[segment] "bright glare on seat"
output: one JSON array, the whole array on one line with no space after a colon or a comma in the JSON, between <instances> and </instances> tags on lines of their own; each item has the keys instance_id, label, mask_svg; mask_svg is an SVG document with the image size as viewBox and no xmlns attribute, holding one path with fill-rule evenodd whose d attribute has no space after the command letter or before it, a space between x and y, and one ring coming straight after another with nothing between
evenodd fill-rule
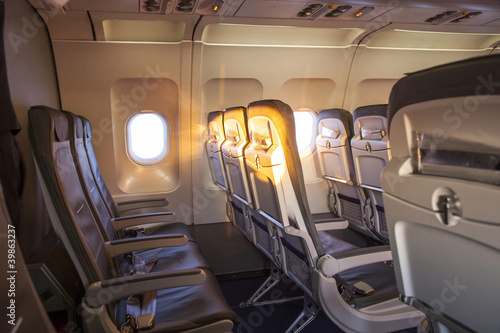
<instances>
[{"instance_id":1,"label":"bright glare on seat","mask_svg":"<svg viewBox=\"0 0 500 333\"><path fill-rule=\"evenodd\" d=\"M166 120L158 114L152 113L139 113L132 116L128 123L127 131L129 154L132 159L138 164L149 165L155 164L164 159L167 153L167 127Z\"/></svg>"},{"instance_id":2,"label":"bright glare on seat","mask_svg":"<svg viewBox=\"0 0 500 333\"><path fill-rule=\"evenodd\" d=\"M296 131L296 139L299 152L305 151L306 149L310 147L314 129L314 118L310 112L294 112L295 125Z\"/></svg>"}]
</instances>

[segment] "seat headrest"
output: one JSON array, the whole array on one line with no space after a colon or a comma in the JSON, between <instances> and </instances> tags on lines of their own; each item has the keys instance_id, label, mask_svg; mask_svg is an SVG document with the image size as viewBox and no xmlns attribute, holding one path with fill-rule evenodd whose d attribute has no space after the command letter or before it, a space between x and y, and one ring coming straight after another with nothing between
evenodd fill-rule
<instances>
[{"instance_id":1,"label":"seat headrest","mask_svg":"<svg viewBox=\"0 0 500 333\"><path fill-rule=\"evenodd\" d=\"M217 141L224 138L225 134L224 133L223 121L224 113L223 111L213 111L208 114L208 119L207 117L208 123L208 135L209 139L212 139Z\"/></svg>"},{"instance_id":2,"label":"seat headrest","mask_svg":"<svg viewBox=\"0 0 500 333\"><path fill-rule=\"evenodd\" d=\"M378 105L372 105L359 107L353 112L354 130L354 134L356 137L360 135L359 139L366 140L381 140L387 133L387 104L380 104Z\"/></svg>"},{"instance_id":3,"label":"seat headrest","mask_svg":"<svg viewBox=\"0 0 500 333\"><path fill-rule=\"evenodd\" d=\"M387 104L380 104L376 105L372 105L364 106L356 108L354 112L353 113L353 121L355 121L360 118L370 116L378 116L382 117L387 118Z\"/></svg>"},{"instance_id":4,"label":"seat headrest","mask_svg":"<svg viewBox=\"0 0 500 333\"><path fill-rule=\"evenodd\" d=\"M227 131L240 131L235 128L231 129L230 121L236 121L241 131L245 138L239 138L242 139L247 143L249 139L247 121L247 108L240 106L238 107L234 107L226 109L224 113L224 125L226 132L226 137L228 137Z\"/></svg>"},{"instance_id":5,"label":"seat headrest","mask_svg":"<svg viewBox=\"0 0 500 333\"><path fill-rule=\"evenodd\" d=\"M335 108L333 109L328 109L320 111L318 117L318 123L321 124L321 121L330 119L337 120L339 124L338 125L342 125L341 132L345 132L345 135L349 138L353 136L353 119L352 115L349 111L342 109ZM318 129L321 130L321 128Z\"/></svg>"},{"instance_id":6,"label":"seat headrest","mask_svg":"<svg viewBox=\"0 0 500 333\"><path fill-rule=\"evenodd\" d=\"M54 109L50 109L49 112L50 116L53 120L54 124L55 139L60 142L68 141L70 138L70 132L68 126L68 120L63 112Z\"/></svg>"},{"instance_id":7,"label":"seat headrest","mask_svg":"<svg viewBox=\"0 0 500 333\"><path fill-rule=\"evenodd\" d=\"M494 55L474 58L448 64L438 66L412 73L401 79L394 86L390 95L387 116L390 127L393 118L400 109L406 106L422 102L441 99L465 96L490 95L496 95L500 94L500 61L500 55Z\"/></svg>"},{"instance_id":8,"label":"seat headrest","mask_svg":"<svg viewBox=\"0 0 500 333\"><path fill-rule=\"evenodd\" d=\"M224 113L223 111L213 111L209 113L207 118L208 122L208 123L213 122L215 122L222 128Z\"/></svg>"},{"instance_id":9,"label":"seat headrest","mask_svg":"<svg viewBox=\"0 0 500 333\"><path fill-rule=\"evenodd\" d=\"M74 128L70 132L75 135L75 139L82 139L83 137L84 131L83 124L81 118L74 114L68 111L64 111L64 112L68 118L68 124Z\"/></svg>"},{"instance_id":10,"label":"seat headrest","mask_svg":"<svg viewBox=\"0 0 500 333\"><path fill-rule=\"evenodd\" d=\"M87 140L92 138L92 130L90 121L86 118L82 116L79 116L83 123L83 127L84 134Z\"/></svg>"}]
</instances>

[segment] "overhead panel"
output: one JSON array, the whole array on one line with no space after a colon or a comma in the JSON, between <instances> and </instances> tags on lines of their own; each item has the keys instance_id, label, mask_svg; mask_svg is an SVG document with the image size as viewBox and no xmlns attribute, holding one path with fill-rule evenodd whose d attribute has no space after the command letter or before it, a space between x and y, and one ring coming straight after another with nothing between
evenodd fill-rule
<instances>
[{"instance_id":1,"label":"overhead panel","mask_svg":"<svg viewBox=\"0 0 500 333\"><path fill-rule=\"evenodd\" d=\"M483 25L487 26L496 27L500 27L500 19L499 19L497 20L496 20L489 22Z\"/></svg>"},{"instance_id":2,"label":"overhead panel","mask_svg":"<svg viewBox=\"0 0 500 333\"><path fill-rule=\"evenodd\" d=\"M235 16L240 17L250 17L273 18L289 18L294 17L309 3L305 1L245 1L238 11L237 11Z\"/></svg>"},{"instance_id":3,"label":"overhead panel","mask_svg":"<svg viewBox=\"0 0 500 333\"><path fill-rule=\"evenodd\" d=\"M73 10L86 10L97 11L120 12L139 12L139 1L137 0L80 0L71 0L69 6Z\"/></svg>"},{"instance_id":4,"label":"overhead panel","mask_svg":"<svg viewBox=\"0 0 500 333\"><path fill-rule=\"evenodd\" d=\"M379 22L388 22L403 23L420 23L425 22L428 18L433 17L448 10L445 8L414 8L394 7L384 14L374 18L374 21Z\"/></svg>"},{"instance_id":5,"label":"overhead panel","mask_svg":"<svg viewBox=\"0 0 500 333\"><path fill-rule=\"evenodd\" d=\"M392 8L390 7L374 6L354 5L353 8L348 11L343 15L338 18L344 20L350 20L363 22L367 22L372 20L377 17L382 15L387 12Z\"/></svg>"},{"instance_id":6,"label":"overhead panel","mask_svg":"<svg viewBox=\"0 0 500 333\"><path fill-rule=\"evenodd\" d=\"M470 16L471 14L480 13L480 14L473 16L475 17L467 18L460 18L455 21L450 22L450 24L461 25L471 25L475 26L482 25L486 25L490 22L500 18L500 12L489 12L485 11L481 12L475 11L471 11L465 16Z\"/></svg>"}]
</instances>

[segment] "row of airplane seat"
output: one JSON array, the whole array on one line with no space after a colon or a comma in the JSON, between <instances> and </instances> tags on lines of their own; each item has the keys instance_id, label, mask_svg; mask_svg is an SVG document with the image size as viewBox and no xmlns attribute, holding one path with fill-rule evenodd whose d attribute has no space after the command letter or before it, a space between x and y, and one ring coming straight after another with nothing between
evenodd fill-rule
<instances>
[{"instance_id":1,"label":"row of airplane seat","mask_svg":"<svg viewBox=\"0 0 500 333\"><path fill-rule=\"evenodd\" d=\"M496 275L486 273L499 262L498 227L498 172L500 163L498 141L499 70L500 56L491 55L439 66L409 74L393 87L388 105L363 106L351 112L340 109L320 110L316 145L323 177L331 186L329 201L333 217L315 220L309 209L300 157L296 143L293 111L287 104L277 100L263 100L250 103L247 108L239 107L209 114L209 139L207 143L213 177L228 194L229 216L236 227L273 262L271 276L246 304L252 304L285 274L304 291L304 310L287 332L298 331L308 324L321 308L342 330L359 332L387 332L407 329L420 324L435 332L497 332L500 319L488 310L494 307L499 290ZM350 236L350 229L364 237L364 245ZM238 110L239 116L234 118L234 110ZM471 310L470 304L480 305Z\"/></svg>"},{"instance_id":2,"label":"row of airplane seat","mask_svg":"<svg viewBox=\"0 0 500 333\"><path fill-rule=\"evenodd\" d=\"M365 205L372 203L370 193L362 194L367 189L357 185L350 144L354 131L352 116L348 111L338 109L321 111L319 117L318 151L324 164L325 178L332 182L337 203L358 201L356 206L348 208L341 204L335 205L332 210L337 214L329 219L315 220L309 209L300 159L296 144L293 112L287 104L276 100L265 100L250 103L247 107L236 107L208 114L208 139L206 145L214 182L227 192L230 217L234 225L259 249L271 260L273 266L269 278L246 304L254 304L270 287L278 282L282 275L286 275L304 291L304 311L289 328L290 332L298 331L311 322L321 307L336 324L345 329L369 332L404 329L416 324L407 318L421 316L418 312L398 301L398 293L389 248L383 245L380 226L375 228L374 217L363 213L373 211ZM377 128L380 112L373 115L358 111L360 118L367 118L369 133L363 138L385 140L386 130ZM373 239L365 243L373 246L358 246L342 235L348 226L359 226L356 231L363 231ZM387 106L373 106L376 111ZM358 130L368 128L358 124ZM323 278L326 285L320 285ZM367 180L364 185L372 184ZM362 166L367 164L363 159Z\"/></svg>"},{"instance_id":3,"label":"row of airplane seat","mask_svg":"<svg viewBox=\"0 0 500 333\"><path fill-rule=\"evenodd\" d=\"M357 108L352 115L348 110L337 109L320 110L318 117L318 135L316 139L316 145L323 177L331 184L331 190L329 196L330 209L338 216L347 219L350 227L377 240L388 243L388 236L383 205L380 178L382 171L389 159L387 120L387 105L371 105Z\"/></svg>"},{"instance_id":4,"label":"row of airplane seat","mask_svg":"<svg viewBox=\"0 0 500 333\"><path fill-rule=\"evenodd\" d=\"M88 163L96 157L87 151L93 151L90 140L90 124L82 118L69 112L56 110L45 106L34 106L29 111L29 134L38 174L53 227L65 245L86 289L85 297L82 301L84 327L87 332L122 331L138 331L146 329L154 332L195 330L199 332L229 332L238 320L237 316L229 307L211 270L185 225L181 223L168 223L171 213L116 217L106 207L106 198L98 188L95 176L100 173L96 164ZM161 226L144 234L141 230L144 223Z\"/></svg>"}]
</instances>

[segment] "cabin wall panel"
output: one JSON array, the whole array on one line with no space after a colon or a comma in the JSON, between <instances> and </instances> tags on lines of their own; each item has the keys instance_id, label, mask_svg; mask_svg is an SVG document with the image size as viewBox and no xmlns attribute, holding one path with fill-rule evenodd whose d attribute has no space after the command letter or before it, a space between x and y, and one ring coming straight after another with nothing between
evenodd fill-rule
<instances>
[{"instance_id":1,"label":"cabin wall panel","mask_svg":"<svg viewBox=\"0 0 500 333\"><path fill-rule=\"evenodd\" d=\"M54 50L61 89L61 95L63 108L86 116L93 124L93 140L98 161L105 181L116 200L140 199L166 196L170 203L167 209L176 213L178 220L190 224L192 220L190 170L191 157L190 138L190 94L191 42L149 44L145 43L109 42L77 42L53 41ZM161 174L166 178L170 177L168 163L155 174L155 179L148 177L148 167L134 168L124 168L125 150L117 151L113 131L120 131L120 123L123 123L121 113L125 108L130 115L140 109L161 108L163 84L153 85L155 81L160 82L173 82L178 88L178 109L164 111L168 114L177 114L178 124L171 123L172 135L176 137L179 163L175 168L179 170L177 180L162 183ZM138 84L130 87L129 91L120 91L118 95L111 95L113 84L121 79L135 79ZM119 187L119 181L123 184L128 182L134 184L156 182L154 189L135 186L134 193L126 193ZM120 117L111 115L114 107L116 112L120 107ZM165 101L163 108L170 108ZM121 154L117 161L115 154Z\"/></svg>"},{"instance_id":2,"label":"cabin wall panel","mask_svg":"<svg viewBox=\"0 0 500 333\"><path fill-rule=\"evenodd\" d=\"M29 254L41 241L50 229L50 224L36 174L28 136L28 127L27 110L34 105L46 105L57 108L59 107L59 98L55 70L53 62L49 36L45 28L36 25L41 20L27 1L11 0L5 2L5 14L4 37L8 79L11 98L17 117L22 129L16 137L24 161L25 183L22 198L22 202L24 209L20 225L16 226L16 231L20 245L25 255Z\"/></svg>"},{"instance_id":3,"label":"cabin wall panel","mask_svg":"<svg viewBox=\"0 0 500 333\"><path fill-rule=\"evenodd\" d=\"M278 99L290 104L292 108L306 106L316 110L341 106L351 58L355 47L326 47L304 46L299 47L287 46L283 47L256 45L233 45L196 43L194 59L193 83L193 119L198 119L200 128L206 128L206 117L210 111L241 105L245 106L254 101L261 99ZM303 168L308 180L312 178L315 181L307 181L306 186L311 196L311 202L315 202L312 208L313 213L328 211L326 196L328 189L317 173L312 155L304 160ZM197 163L193 160L193 187L209 188L212 183L206 159L203 145L195 146L195 142L204 142L206 137L195 135L193 141L194 156L203 156L203 160ZM234 80L238 78L252 79L262 84L262 96L256 96L252 89L240 88L235 86L228 90L223 86L213 86L213 81L224 82L228 79ZM199 221L207 219L207 213L213 213L215 208L211 206L199 211ZM207 98L210 91L211 99L219 101L211 103ZM198 89L195 82L200 82Z\"/></svg>"},{"instance_id":4,"label":"cabin wall panel","mask_svg":"<svg viewBox=\"0 0 500 333\"><path fill-rule=\"evenodd\" d=\"M490 50L440 50L416 49L372 48L362 45L358 49L354 58L352 68L347 86L346 97L342 107L352 112L359 106L374 104L387 103L392 85L399 79L403 77L405 73L409 73L446 63L489 54Z\"/></svg>"}]
</instances>

